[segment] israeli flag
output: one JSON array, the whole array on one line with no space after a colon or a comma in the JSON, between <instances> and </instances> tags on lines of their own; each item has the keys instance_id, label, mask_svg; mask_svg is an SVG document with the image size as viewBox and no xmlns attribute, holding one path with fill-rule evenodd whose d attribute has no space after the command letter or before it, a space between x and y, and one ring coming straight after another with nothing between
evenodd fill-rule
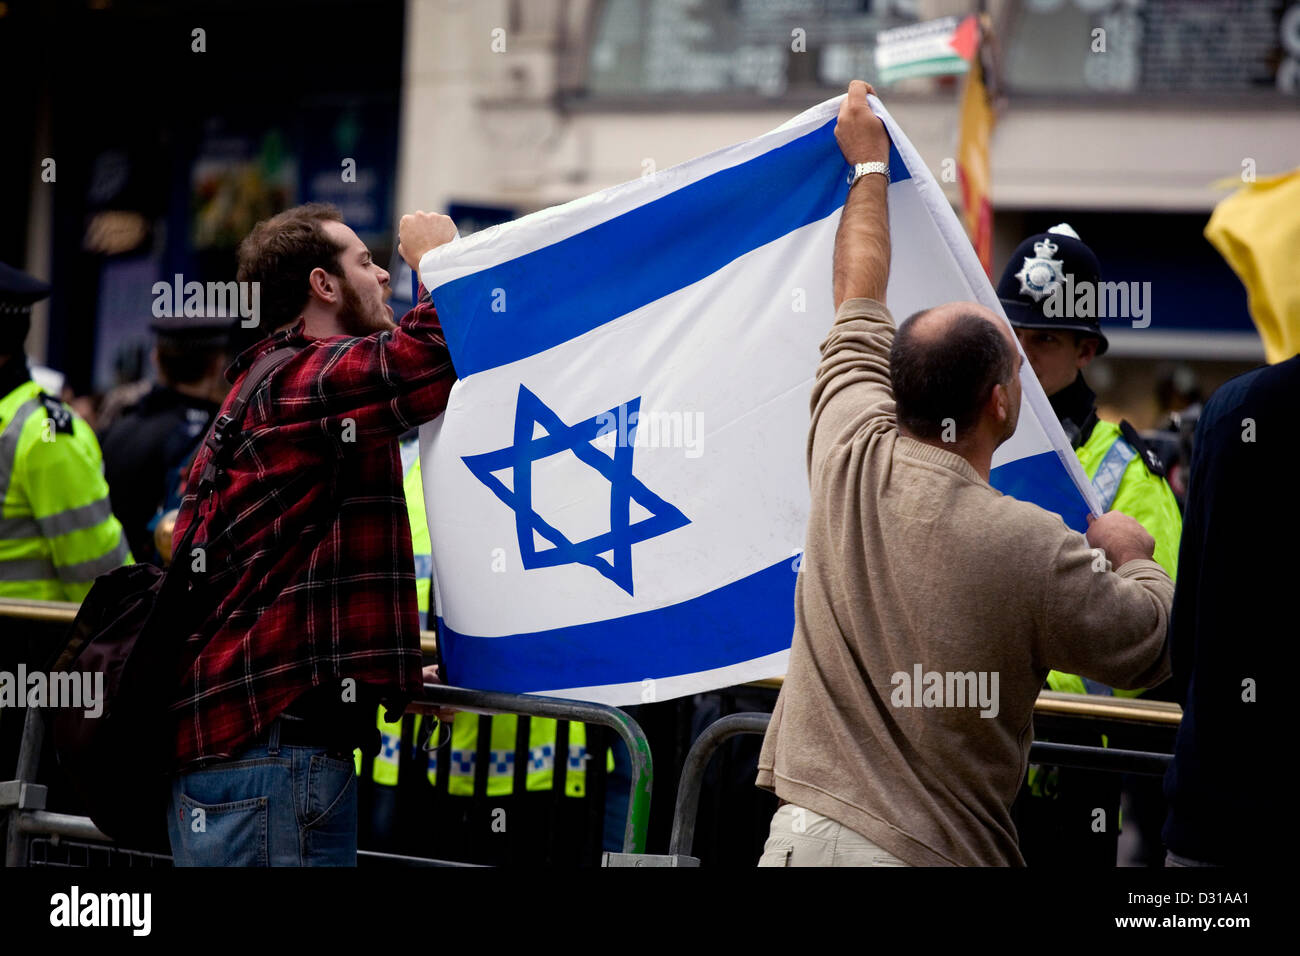
<instances>
[{"instance_id":1,"label":"israeli flag","mask_svg":"<svg viewBox=\"0 0 1300 956\"><path fill-rule=\"evenodd\" d=\"M462 687L547 694L627 706L784 674L794 626L793 596L809 507L806 455L811 389L821 343L833 321L830 263L849 172L833 134L841 97L818 105L768 135L476 234L427 253L419 271L436 304L458 375L445 415L422 429L421 456L433 548L439 628L448 678ZM951 300L975 300L1000 313L999 302L946 199L898 126L873 97L893 142L889 195L892 262L887 304L898 319ZM1002 491L1047 507L1080 531L1096 498L1027 363L1020 426L994 459L992 483Z\"/></svg>"}]
</instances>

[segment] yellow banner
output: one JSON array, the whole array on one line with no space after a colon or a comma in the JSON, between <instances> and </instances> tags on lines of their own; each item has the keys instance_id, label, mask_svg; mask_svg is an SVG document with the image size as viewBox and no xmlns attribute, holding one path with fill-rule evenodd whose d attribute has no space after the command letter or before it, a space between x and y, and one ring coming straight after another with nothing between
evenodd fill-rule
<instances>
[{"instance_id":1,"label":"yellow banner","mask_svg":"<svg viewBox=\"0 0 1300 956\"><path fill-rule=\"evenodd\" d=\"M1249 310L1264 343L1267 361L1272 365L1300 353L1300 181L1300 167L1290 172L1249 183L1217 205L1203 233L1218 250L1247 288Z\"/></svg>"}]
</instances>

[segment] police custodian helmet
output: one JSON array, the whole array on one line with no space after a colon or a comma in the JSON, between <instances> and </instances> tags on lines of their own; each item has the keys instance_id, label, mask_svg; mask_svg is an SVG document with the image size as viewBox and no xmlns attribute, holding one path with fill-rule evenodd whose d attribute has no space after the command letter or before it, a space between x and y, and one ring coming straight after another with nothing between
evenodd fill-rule
<instances>
[{"instance_id":1,"label":"police custodian helmet","mask_svg":"<svg viewBox=\"0 0 1300 956\"><path fill-rule=\"evenodd\" d=\"M1059 309L1056 316L1047 315L1043 307L1058 286L1063 297L1067 290L1066 277L1071 276L1074 287L1084 282L1091 284L1093 291L1092 301L1096 302L1097 285L1100 279L1100 267L1097 257L1068 224L1062 223L1043 233L1029 237L1017 247L1005 268L997 287L997 295L1010 322L1015 328L1038 329L1066 329L1093 336L1099 339L1098 356L1106 352L1109 342L1101 330L1094 307L1091 315L1081 317L1073 307Z\"/></svg>"},{"instance_id":2,"label":"police custodian helmet","mask_svg":"<svg viewBox=\"0 0 1300 956\"><path fill-rule=\"evenodd\" d=\"M50 285L0 262L0 355L21 351L23 342L27 336L33 304L49 295Z\"/></svg>"}]
</instances>

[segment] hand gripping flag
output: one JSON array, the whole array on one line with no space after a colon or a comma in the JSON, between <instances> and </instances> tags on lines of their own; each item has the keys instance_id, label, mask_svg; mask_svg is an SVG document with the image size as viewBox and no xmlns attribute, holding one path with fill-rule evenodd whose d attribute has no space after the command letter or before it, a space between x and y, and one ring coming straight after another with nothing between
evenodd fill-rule
<instances>
[{"instance_id":1,"label":"hand gripping flag","mask_svg":"<svg viewBox=\"0 0 1300 956\"><path fill-rule=\"evenodd\" d=\"M784 673L793 630L793 594L809 505L805 459L811 389L821 343L833 320L830 261L849 171L833 136L839 97L754 140L471 236L427 253L419 271L437 306L459 378L443 417L423 429L421 455L433 547L439 627L448 678L461 686L562 696L621 705L660 700ZM999 312L999 303L955 216L927 169L879 102L872 99L893 140L889 195L892 257L888 304L896 317L952 300L975 300ZM1027 363L1019 429L994 458L993 485L1058 513L1080 531L1095 496Z\"/></svg>"}]
</instances>

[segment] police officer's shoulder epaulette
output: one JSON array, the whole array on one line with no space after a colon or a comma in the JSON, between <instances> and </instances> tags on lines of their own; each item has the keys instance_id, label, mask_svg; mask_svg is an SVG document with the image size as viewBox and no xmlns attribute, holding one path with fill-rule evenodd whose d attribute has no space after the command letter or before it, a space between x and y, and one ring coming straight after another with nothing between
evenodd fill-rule
<instances>
[{"instance_id":1,"label":"police officer's shoulder epaulette","mask_svg":"<svg viewBox=\"0 0 1300 956\"><path fill-rule=\"evenodd\" d=\"M1126 441L1135 449L1150 473L1161 478L1166 478L1166 468L1159 456L1146 442L1132 425L1126 420L1121 420L1119 426L1122 438Z\"/></svg>"},{"instance_id":2,"label":"police officer's shoulder epaulette","mask_svg":"<svg viewBox=\"0 0 1300 956\"><path fill-rule=\"evenodd\" d=\"M44 406L46 418L53 422L55 433L74 434L73 415L71 410L59 400L45 393L41 393L40 398Z\"/></svg>"}]
</instances>

